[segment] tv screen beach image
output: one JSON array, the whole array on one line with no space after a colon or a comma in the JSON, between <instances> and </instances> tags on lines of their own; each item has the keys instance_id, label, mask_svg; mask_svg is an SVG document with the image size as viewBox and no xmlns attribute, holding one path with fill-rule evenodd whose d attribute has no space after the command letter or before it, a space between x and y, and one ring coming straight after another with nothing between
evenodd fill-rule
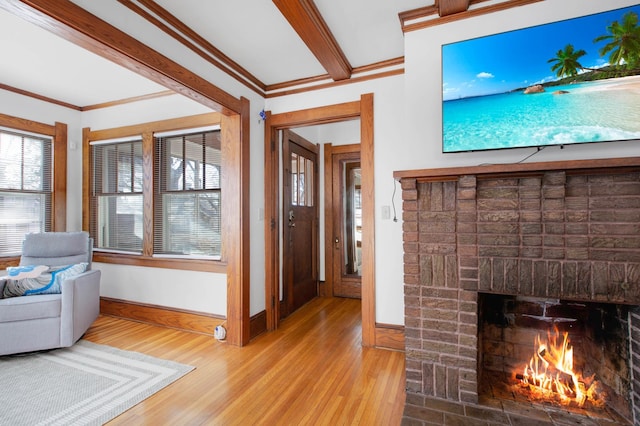
<instances>
[{"instance_id":1,"label":"tv screen beach image","mask_svg":"<svg viewBox=\"0 0 640 426\"><path fill-rule=\"evenodd\" d=\"M638 25L639 5L631 7L450 44L442 46L443 152L458 152L521 147L558 145L640 139L640 29Z\"/></svg>"}]
</instances>

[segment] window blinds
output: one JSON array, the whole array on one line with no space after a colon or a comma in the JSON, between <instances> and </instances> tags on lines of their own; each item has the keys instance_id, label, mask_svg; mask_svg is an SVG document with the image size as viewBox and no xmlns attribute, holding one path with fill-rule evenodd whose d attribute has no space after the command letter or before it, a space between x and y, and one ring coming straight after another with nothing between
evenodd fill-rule
<instances>
[{"instance_id":1,"label":"window blinds","mask_svg":"<svg viewBox=\"0 0 640 426\"><path fill-rule=\"evenodd\" d=\"M4 129L0 129L0 255L20 254L24 235L29 232L42 232L51 230L52 216L52 140L46 137L9 131Z\"/></svg>"}]
</instances>

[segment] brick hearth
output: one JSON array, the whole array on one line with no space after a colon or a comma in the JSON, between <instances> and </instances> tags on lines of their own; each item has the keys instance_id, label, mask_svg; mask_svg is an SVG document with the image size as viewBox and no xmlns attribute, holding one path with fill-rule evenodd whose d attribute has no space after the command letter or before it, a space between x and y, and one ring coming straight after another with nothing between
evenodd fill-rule
<instances>
[{"instance_id":1,"label":"brick hearth","mask_svg":"<svg viewBox=\"0 0 640 426\"><path fill-rule=\"evenodd\" d=\"M394 175L401 180L403 193L406 369L407 395L403 424L505 424L565 424L574 414L567 410L483 401L478 394L478 293L513 295L573 301L595 302L628 305L631 349L632 395L626 395L634 417L640 421L640 380L632 378L640 376L640 262L640 158L593 161L582 161L399 172ZM613 419L601 417L588 419L589 424L616 424Z\"/></svg>"}]
</instances>

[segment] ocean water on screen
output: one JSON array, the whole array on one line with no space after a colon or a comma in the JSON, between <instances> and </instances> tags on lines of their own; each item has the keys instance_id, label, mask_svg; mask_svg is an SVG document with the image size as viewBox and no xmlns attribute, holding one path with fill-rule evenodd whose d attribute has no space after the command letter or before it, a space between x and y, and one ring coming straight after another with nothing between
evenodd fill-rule
<instances>
[{"instance_id":1,"label":"ocean water on screen","mask_svg":"<svg viewBox=\"0 0 640 426\"><path fill-rule=\"evenodd\" d=\"M546 92L525 95L522 91L446 101L443 105L443 152L451 152L531 146L560 145L575 143L640 139L640 84L630 84L622 78L603 81L575 84L545 88ZM557 91L567 91L567 94L553 94Z\"/></svg>"}]
</instances>

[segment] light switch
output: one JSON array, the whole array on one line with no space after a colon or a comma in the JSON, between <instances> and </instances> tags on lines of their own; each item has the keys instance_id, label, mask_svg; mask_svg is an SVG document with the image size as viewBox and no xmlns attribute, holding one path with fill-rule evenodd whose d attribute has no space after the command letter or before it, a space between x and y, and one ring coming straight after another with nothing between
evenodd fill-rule
<instances>
[{"instance_id":1,"label":"light switch","mask_svg":"<svg viewBox=\"0 0 640 426\"><path fill-rule=\"evenodd\" d=\"M385 220L389 220L390 218L390 206L386 205L384 206L382 206L382 219Z\"/></svg>"}]
</instances>

